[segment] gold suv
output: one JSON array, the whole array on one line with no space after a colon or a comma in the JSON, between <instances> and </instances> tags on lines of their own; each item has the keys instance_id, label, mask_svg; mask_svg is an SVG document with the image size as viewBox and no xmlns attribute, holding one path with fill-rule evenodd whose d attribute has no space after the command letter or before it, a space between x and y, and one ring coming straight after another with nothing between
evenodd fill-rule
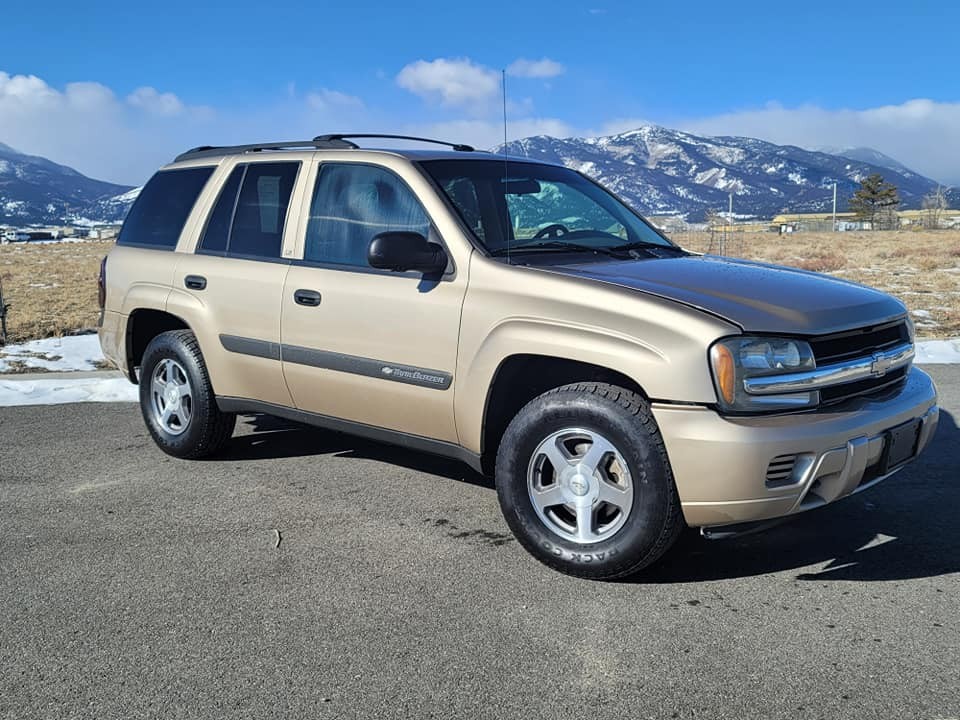
<instances>
[{"instance_id":1,"label":"gold suv","mask_svg":"<svg viewBox=\"0 0 960 720\"><path fill-rule=\"evenodd\" d=\"M183 459L211 455L229 441L237 413L266 413L463 460L481 472L493 473L505 520L526 549L549 566L574 575L608 579L632 575L662 556L685 524L717 534L817 507L869 487L901 468L927 445L938 423L937 394L930 377L913 366L913 329L902 303L875 290L819 274L683 251L603 187L569 168L451 146L442 150L363 150L343 134L304 141L191 150L155 174L141 192L101 270L102 350L139 385L142 417L161 450Z\"/></svg>"}]
</instances>

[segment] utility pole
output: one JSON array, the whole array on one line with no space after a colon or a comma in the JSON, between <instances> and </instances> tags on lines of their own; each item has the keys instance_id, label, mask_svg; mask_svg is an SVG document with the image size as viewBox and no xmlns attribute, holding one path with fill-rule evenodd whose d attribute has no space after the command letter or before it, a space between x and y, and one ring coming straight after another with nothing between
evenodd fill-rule
<instances>
[{"instance_id":1,"label":"utility pole","mask_svg":"<svg viewBox=\"0 0 960 720\"><path fill-rule=\"evenodd\" d=\"M721 255L726 255L727 245L727 233L733 221L733 192L731 191L728 195L728 212L723 234L722 239Z\"/></svg>"},{"instance_id":2,"label":"utility pole","mask_svg":"<svg viewBox=\"0 0 960 720\"><path fill-rule=\"evenodd\" d=\"M4 302L2 280L0 278L0 346L6 345L7 335L7 323L6 318L9 305Z\"/></svg>"},{"instance_id":3,"label":"utility pole","mask_svg":"<svg viewBox=\"0 0 960 720\"><path fill-rule=\"evenodd\" d=\"M833 182L833 199L832 222L832 232L836 232L837 228L836 210L837 194L837 182Z\"/></svg>"}]
</instances>

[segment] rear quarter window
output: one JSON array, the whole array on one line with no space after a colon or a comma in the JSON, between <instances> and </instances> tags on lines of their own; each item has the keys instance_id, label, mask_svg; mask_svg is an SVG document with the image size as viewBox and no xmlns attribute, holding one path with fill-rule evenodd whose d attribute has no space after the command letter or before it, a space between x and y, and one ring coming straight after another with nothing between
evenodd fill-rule
<instances>
[{"instance_id":1,"label":"rear quarter window","mask_svg":"<svg viewBox=\"0 0 960 720\"><path fill-rule=\"evenodd\" d=\"M129 212L120 233L116 244L174 250L184 225L199 195L213 172L213 166L159 171L146 184Z\"/></svg>"}]
</instances>

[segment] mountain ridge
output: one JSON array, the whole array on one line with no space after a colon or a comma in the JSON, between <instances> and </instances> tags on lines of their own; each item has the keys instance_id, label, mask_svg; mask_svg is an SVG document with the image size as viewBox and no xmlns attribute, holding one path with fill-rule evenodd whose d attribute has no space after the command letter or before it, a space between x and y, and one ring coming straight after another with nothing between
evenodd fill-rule
<instances>
[{"instance_id":1,"label":"mountain ridge","mask_svg":"<svg viewBox=\"0 0 960 720\"><path fill-rule=\"evenodd\" d=\"M43 224L57 225L88 222L109 222L124 218L129 205L110 213L109 206L98 205L134 189L130 186L92 179L69 167L39 156L22 153L0 142L0 224L20 226ZM91 212L97 217L90 217Z\"/></svg>"},{"instance_id":2,"label":"mountain ridge","mask_svg":"<svg viewBox=\"0 0 960 720\"><path fill-rule=\"evenodd\" d=\"M849 199L863 178L877 171L899 188L903 208L919 208L923 197L937 186L936 182L904 167L900 171L853 158L741 136L704 136L650 124L613 135L559 139L540 135L507 142L507 154L563 164L591 176L648 215L675 215L690 221L701 221L709 210L726 211L732 191L735 216L769 218L784 212L817 212L831 209L834 181L838 188L838 211L846 211ZM887 159L890 164L898 162L870 148L859 148ZM494 152L502 152L505 146L499 145Z\"/></svg>"},{"instance_id":3,"label":"mountain ridge","mask_svg":"<svg viewBox=\"0 0 960 720\"><path fill-rule=\"evenodd\" d=\"M608 187L644 214L674 216L696 223L710 211L726 212L731 192L735 218L770 218L781 213L823 212L831 209L834 181L838 188L837 211L847 210L849 199L863 178L876 171L899 188L903 208L919 208L924 195L935 189L939 184L913 171L900 162L870 147L845 148L827 152L740 136L705 136L648 123L627 131L607 136L558 138L544 135L531 136L506 143L507 154L558 163L582 172ZM73 169L39 156L19 152L0 142L0 224L22 226L42 224L69 224L84 225L121 222L135 199L139 188L91 179ZM950 200L960 200L960 194L952 190ZM502 144L493 152L503 152Z\"/></svg>"}]
</instances>

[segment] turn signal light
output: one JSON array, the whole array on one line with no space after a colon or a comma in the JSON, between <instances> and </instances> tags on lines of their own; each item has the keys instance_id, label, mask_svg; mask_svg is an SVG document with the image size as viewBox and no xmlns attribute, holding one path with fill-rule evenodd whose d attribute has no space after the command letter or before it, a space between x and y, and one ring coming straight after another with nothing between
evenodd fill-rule
<instances>
[{"instance_id":1,"label":"turn signal light","mask_svg":"<svg viewBox=\"0 0 960 720\"><path fill-rule=\"evenodd\" d=\"M716 376L718 388L725 402L731 405L734 401L736 375L733 356L731 350L722 344L716 344L711 348L712 362Z\"/></svg>"}]
</instances>

